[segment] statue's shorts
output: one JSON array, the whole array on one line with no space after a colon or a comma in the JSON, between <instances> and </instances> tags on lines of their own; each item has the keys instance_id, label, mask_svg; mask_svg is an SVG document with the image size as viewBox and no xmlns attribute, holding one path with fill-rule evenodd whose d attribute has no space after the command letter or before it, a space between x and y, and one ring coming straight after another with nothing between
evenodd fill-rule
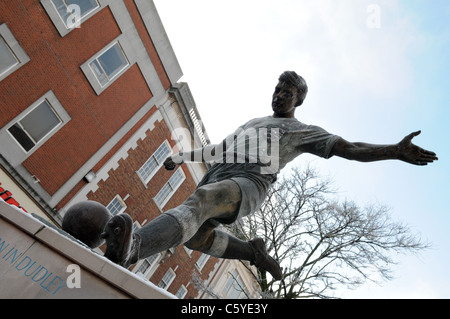
<instances>
[{"instance_id":1,"label":"statue's shorts","mask_svg":"<svg viewBox=\"0 0 450 319\"><path fill-rule=\"evenodd\" d=\"M230 224L241 218L246 216L258 210L263 203L267 195L267 193L271 185L276 179L276 175L261 174L261 167L257 164L240 163L238 164L215 164L206 174L200 182L198 187L226 180L232 180L239 186L241 193L241 201L239 209L235 213L233 217L225 219L216 218L211 220L223 224Z\"/></svg>"}]
</instances>

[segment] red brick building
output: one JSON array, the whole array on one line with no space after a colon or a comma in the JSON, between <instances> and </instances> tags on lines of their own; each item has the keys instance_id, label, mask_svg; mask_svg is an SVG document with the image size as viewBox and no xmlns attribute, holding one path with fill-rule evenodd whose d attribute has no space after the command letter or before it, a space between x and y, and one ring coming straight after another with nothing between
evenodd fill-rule
<instances>
[{"instance_id":1,"label":"red brick building","mask_svg":"<svg viewBox=\"0 0 450 319\"><path fill-rule=\"evenodd\" d=\"M136 221L135 226L140 227L168 209L182 203L193 191L206 170L203 164L186 164L171 172L161 169L162 161L176 148L200 147L209 143L188 84L178 82L183 75L153 2L149 0L5 0L0 2L0 169L0 182L4 190L14 190L14 198L26 210L43 216L59 225L68 207L81 200L95 200L105 205L114 214L126 212ZM223 261L181 247L142 261L133 269L161 287L183 298L197 298L200 294L191 282L194 271L204 281L209 282Z\"/></svg>"}]
</instances>

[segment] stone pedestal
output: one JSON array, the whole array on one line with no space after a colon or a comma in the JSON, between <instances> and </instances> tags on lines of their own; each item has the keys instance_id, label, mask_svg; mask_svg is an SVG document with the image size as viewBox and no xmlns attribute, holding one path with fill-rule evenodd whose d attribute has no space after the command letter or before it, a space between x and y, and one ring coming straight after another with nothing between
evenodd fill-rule
<instances>
[{"instance_id":1,"label":"stone pedestal","mask_svg":"<svg viewBox=\"0 0 450 319\"><path fill-rule=\"evenodd\" d=\"M30 215L0 200L0 298L66 299L88 298L105 299L127 299L132 298L145 299L174 299L174 296L139 277L127 270L117 265L61 232L56 230Z\"/></svg>"}]
</instances>

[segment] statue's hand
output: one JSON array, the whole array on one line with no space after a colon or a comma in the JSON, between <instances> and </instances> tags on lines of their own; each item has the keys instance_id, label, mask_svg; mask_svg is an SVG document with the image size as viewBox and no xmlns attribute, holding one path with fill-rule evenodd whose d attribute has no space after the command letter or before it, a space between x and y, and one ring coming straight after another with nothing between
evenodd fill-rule
<instances>
[{"instance_id":1,"label":"statue's hand","mask_svg":"<svg viewBox=\"0 0 450 319\"><path fill-rule=\"evenodd\" d=\"M425 150L417 146L412 143L412 139L417 136L421 134L421 131L417 131L412 133L407 136L398 144L397 144L399 152L399 159L406 162L414 165L425 166L433 162L438 159L435 153L430 151Z\"/></svg>"},{"instance_id":2,"label":"statue's hand","mask_svg":"<svg viewBox=\"0 0 450 319\"><path fill-rule=\"evenodd\" d=\"M177 164L174 162L171 156L170 156L165 160L164 165L164 166L166 170L170 170L171 171L175 169Z\"/></svg>"}]
</instances>

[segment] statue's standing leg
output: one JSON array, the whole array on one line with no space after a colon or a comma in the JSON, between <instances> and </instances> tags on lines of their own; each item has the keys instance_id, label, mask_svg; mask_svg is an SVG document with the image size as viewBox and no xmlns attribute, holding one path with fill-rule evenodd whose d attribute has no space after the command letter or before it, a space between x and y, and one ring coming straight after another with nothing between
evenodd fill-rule
<instances>
[{"instance_id":1,"label":"statue's standing leg","mask_svg":"<svg viewBox=\"0 0 450 319\"><path fill-rule=\"evenodd\" d=\"M194 236L189 241L185 243L185 246L191 249L199 251L215 257L229 259L252 260L254 259L254 252L249 242L241 240L223 231L216 229L216 224L209 221L206 221Z\"/></svg>"},{"instance_id":2,"label":"statue's standing leg","mask_svg":"<svg viewBox=\"0 0 450 319\"><path fill-rule=\"evenodd\" d=\"M216 224L209 221L206 221L198 231L185 245L188 248L199 251L218 258L246 260L251 262L251 264L256 266L261 269L269 272L277 280L281 280L282 276L282 271L277 261L267 254L265 243L262 239L258 238L248 241L244 241L237 238L228 233L216 229Z\"/></svg>"}]
</instances>

